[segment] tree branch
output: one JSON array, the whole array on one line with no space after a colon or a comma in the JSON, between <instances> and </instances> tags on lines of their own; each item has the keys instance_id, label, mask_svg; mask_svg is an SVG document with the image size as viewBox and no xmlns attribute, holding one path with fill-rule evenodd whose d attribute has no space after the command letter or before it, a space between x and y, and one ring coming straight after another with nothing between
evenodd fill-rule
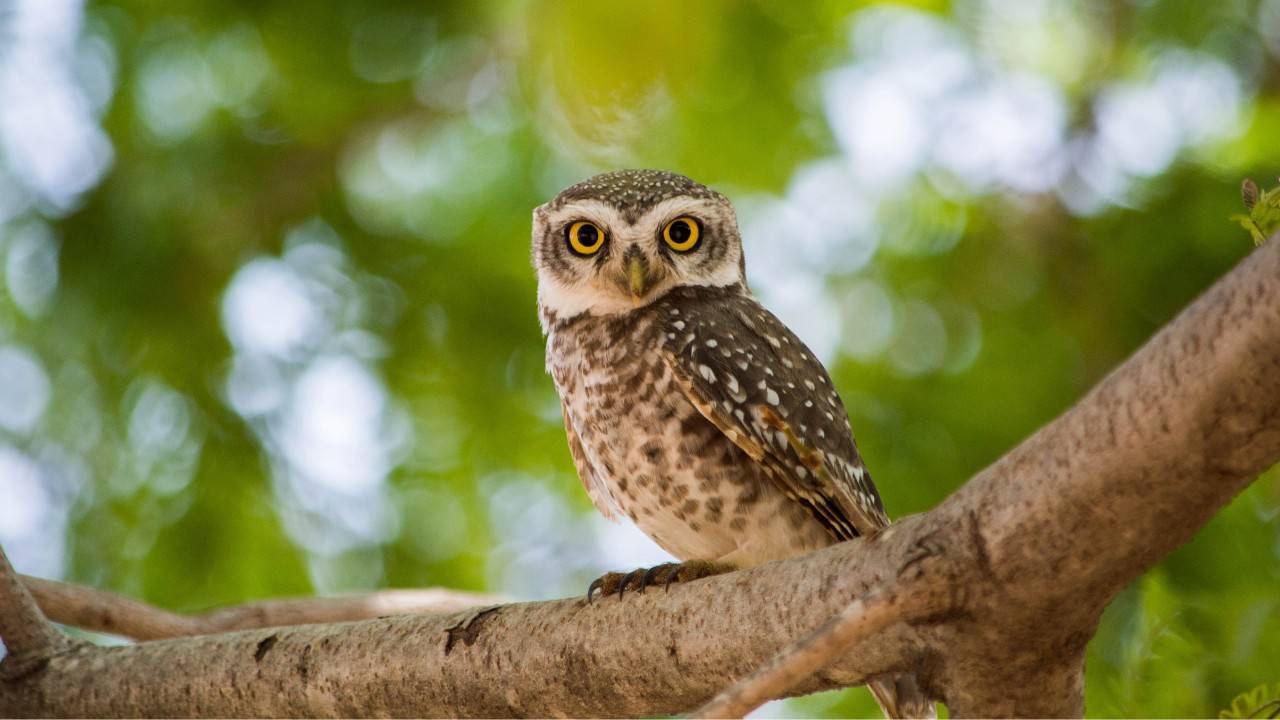
<instances>
[{"instance_id":1,"label":"tree branch","mask_svg":"<svg viewBox=\"0 0 1280 720\"><path fill-rule=\"evenodd\" d=\"M0 685L0 707L9 715L269 715L608 716L672 714L697 707L777 653L792 638L802 637L875 587L936 593L947 598L927 617L888 623L787 692L800 693L852 685L885 675L914 674L924 692L947 703L955 716L1071 716L1083 713L1083 652L1102 610L1118 591L1191 535L1280 455L1280 243L1273 239L1242 262L1073 407L927 513L905 518L872 538L858 539L802 557L588 606L582 599L509 605L450 616L402 616L358 622L249 631L115 647L83 647L53 656L42 670Z\"/></svg>"},{"instance_id":2,"label":"tree branch","mask_svg":"<svg viewBox=\"0 0 1280 720\"><path fill-rule=\"evenodd\" d=\"M66 646L67 641L45 618L10 563L2 548L0 548L0 639L4 644L6 654L0 664L0 678L23 675L47 661L49 657Z\"/></svg>"},{"instance_id":3,"label":"tree branch","mask_svg":"<svg viewBox=\"0 0 1280 720\"><path fill-rule=\"evenodd\" d=\"M867 587L848 583L843 574L873 574L855 542L832 548L839 556L817 555L629 597L622 601L587 604L583 598L507 605L446 616L396 616L352 623L298 626L166 640L116 647L87 647L55 657L46 669L18 684L0 685L0 706L6 715L134 716L138 715L279 716L603 716L677 713L697 706L780 648L787 638L801 636ZM909 662L901 639L840 666L801 686L805 692L857 683L876 668Z\"/></svg>"},{"instance_id":4,"label":"tree branch","mask_svg":"<svg viewBox=\"0 0 1280 720\"><path fill-rule=\"evenodd\" d=\"M791 645L753 673L722 692L691 715L692 718L741 718L764 703L780 696L827 665L857 642L866 640L892 623L920 619L944 609L931 601L937 596L929 591L912 595L910 587L891 586L887 588L875 588L853 602L806 636Z\"/></svg>"},{"instance_id":5,"label":"tree branch","mask_svg":"<svg viewBox=\"0 0 1280 720\"><path fill-rule=\"evenodd\" d=\"M298 598L261 601L219 608L193 615L174 613L106 591L24 575L21 579L49 620L84 629L127 637L138 641L281 626L361 620L396 614L433 614L450 613L478 606L498 604L505 600L500 596L435 588L390 590L366 594L319 598Z\"/></svg>"}]
</instances>

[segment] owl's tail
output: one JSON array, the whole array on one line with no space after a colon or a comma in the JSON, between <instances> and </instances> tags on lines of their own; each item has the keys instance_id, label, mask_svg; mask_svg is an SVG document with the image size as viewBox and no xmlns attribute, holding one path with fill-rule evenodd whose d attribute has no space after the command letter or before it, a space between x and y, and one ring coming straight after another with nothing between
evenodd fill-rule
<instances>
[{"instance_id":1,"label":"owl's tail","mask_svg":"<svg viewBox=\"0 0 1280 720\"><path fill-rule=\"evenodd\" d=\"M917 684L914 676L907 675L885 680L876 680L869 683L868 687L885 714L886 718L937 718L936 708L925 696Z\"/></svg>"}]
</instances>

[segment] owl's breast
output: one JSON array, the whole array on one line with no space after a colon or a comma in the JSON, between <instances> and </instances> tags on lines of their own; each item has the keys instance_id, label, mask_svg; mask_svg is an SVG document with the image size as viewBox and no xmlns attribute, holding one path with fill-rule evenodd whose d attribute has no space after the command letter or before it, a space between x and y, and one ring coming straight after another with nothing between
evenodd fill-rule
<instances>
[{"instance_id":1,"label":"owl's breast","mask_svg":"<svg viewBox=\"0 0 1280 720\"><path fill-rule=\"evenodd\" d=\"M652 351L655 340L651 336L658 328L643 320L616 327L621 323L600 318L588 318L549 335L547 364L563 401L567 415L595 463L612 475L636 446L643 443L647 435L694 408L676 392L672 375L657 353Z\"/></svg>"},{"instance_id":2,"label":"owl's breast","mask_svg":"<svg viewBox=\"0 0 1280 720\"><path fill-rule=\"evenodd\" d=\"M821 545L824 536L799 527L805 519L803 511L787 513L783 498L758 464L707 420L683 392L673 372L657 351L663 326L637 322L627 327L627 334L601 323L579 321L564 334L552 333L548 345L548 366L563 400L566 423L579 440L588 467L583 479L646 533L669 552L682 559L719 558L740 549L748 538L766 530L770 536L758 559L770 559Z\"/></svg>"}]
</instances>

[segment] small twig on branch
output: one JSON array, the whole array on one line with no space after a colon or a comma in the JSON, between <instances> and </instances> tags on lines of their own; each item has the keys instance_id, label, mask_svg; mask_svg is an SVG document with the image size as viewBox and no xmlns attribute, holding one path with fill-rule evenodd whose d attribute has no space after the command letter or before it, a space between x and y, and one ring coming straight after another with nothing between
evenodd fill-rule
<instances>
[{"instance_id":1,"label":"small twig on branch","mask_svg":"<svg viewBox=\"0 0 1280 720\"><path fill-rule=\"evenodd\" d=\"M1 664L6 674L15 669L20 674L23 668L33 665L37 665L64 645L67 639L46 619L9 561L2 548L0 548L0 639L4 643L6 654Z\"/></svg>"},{"instance_id":2,"label":"small twig on branch","mask_svg":"<svg viewBox=\"0 0 1280 720\"><path fill-rule=\"evenodd\" d=\"M691 718L741 718L766 702L784 696L787 692L846 652L852 646L896 622L910 620L935 611L931 601L937 594L925 592L912 592L912 583L900 582L894 585L874 588L852 602L813 631L785 648L754 672L723 691L692 714Z\"/></svg>"},{"instance_id":3,"label":"small twig on branch","mask_svg":"<svg viewBox=\"0 0 1280 720\"><path fill-rule=\"evenodd\" d=\"M123 636L140 641L281 626L361 620L390 615L450 613L469 608L506 602L501 596L432 588L393 590L357 595L317 598L277 599L224 607L190 615L171 612L106 591L23 575L21 579L49 620L88 630Z\"/></svg>"}]
</instances>

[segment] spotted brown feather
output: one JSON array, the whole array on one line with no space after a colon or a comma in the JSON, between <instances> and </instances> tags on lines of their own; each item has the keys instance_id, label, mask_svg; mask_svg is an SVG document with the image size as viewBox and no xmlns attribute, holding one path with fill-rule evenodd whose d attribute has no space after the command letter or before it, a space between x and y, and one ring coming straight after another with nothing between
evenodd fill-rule
<instances>
[{"instance_id":1,"label":"spotted brown feather","mask_svg":"<svg viewBox=\"0 0 1280 720\"><path fill-rule=\"evenodd\" d=\"M768 468L768 475L791 497L801 502L839 539L869 534L889 523L877 491L859 455L843 405L824 367L804 344L786 326L745 292L731 288L714 291L702 288L698 302L689 302L690 289L677 289L655 304L656 311L669 313L662 356L675 372L682 390L698 410L748 454Z\"/></svg>"}]
</instances>

